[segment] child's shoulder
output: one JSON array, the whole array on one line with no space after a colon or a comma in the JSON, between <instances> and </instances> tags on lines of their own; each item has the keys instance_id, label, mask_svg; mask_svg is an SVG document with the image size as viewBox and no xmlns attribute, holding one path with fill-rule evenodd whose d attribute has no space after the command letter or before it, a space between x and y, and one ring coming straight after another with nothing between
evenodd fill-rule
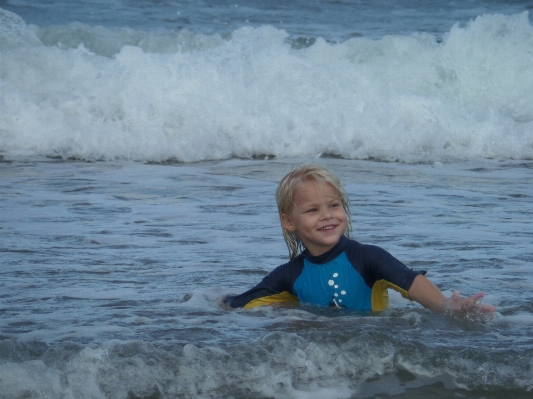
<instances>
[{"instance_id":1,"label":"child's shoulder","mask_svg":"<svg viewBox=\"0 0 533 399\"><path fill-rule=\"evenodd\" d=\"M345 251L353 255L362 256L372 256L370 257L378 256L378 257L390 255L386 250L379 246L372 244L364 244L350 238L346 244Z\"/></svg>"},{"instance_id":2,"label":"child's shoulder","mask_svg":"<svg viewBox=\"0 0 533 399\"><path fill-rule=\"evenodd\" d=\"M286 263L282 264L271 271L271 274L289 274L300 271L303 269L304 265L304 257L301 253L295 258L290 260Z\"/></svg>"}]
</instances>

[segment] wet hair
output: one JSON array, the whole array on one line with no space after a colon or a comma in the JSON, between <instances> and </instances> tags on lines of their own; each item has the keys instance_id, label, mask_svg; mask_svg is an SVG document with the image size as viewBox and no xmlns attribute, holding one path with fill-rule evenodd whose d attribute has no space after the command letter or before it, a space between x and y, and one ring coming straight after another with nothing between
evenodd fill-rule
<instances>
[{"instance_id":1,"label":"wet hair","mask_svg":"<svg viewBox=\"0 0 533 399\"><path fill-rule=\"evenodd\" d=\"M276 199L280 220L283 214L290 215L294 206L294 195L299 186L303 183L309 181L315 181L320 187L330 183L338 194L343 206L347 219L347 228L345 233L349 239L352 228L351 221L351 214L349 210L349 201L346 193L340 181L335 174L325 167L320 165L312 164L305 164L295 168L282 179L279 184L276 193ZM290 259L294 259L300 253L305 249L303 243L297 233L286 230L282 223L282 230L285 241L289 250Z\"/></svg>"}]
</instances>

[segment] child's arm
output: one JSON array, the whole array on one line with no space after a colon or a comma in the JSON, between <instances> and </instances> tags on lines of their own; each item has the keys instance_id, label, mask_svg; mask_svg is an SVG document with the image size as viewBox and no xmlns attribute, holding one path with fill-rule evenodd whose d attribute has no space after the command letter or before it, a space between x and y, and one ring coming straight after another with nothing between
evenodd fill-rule
<instances>
[{"instance_id":1,"label":"child's arm","mask_svg":"<svg viewBox=\"0 0 533 399\"><path fill-rule=\"evenodd\" d=\"M413 282L408 292L409 298L419 303L423 306L435 312L442 313L448 313L466 316L470 314L477 314L490 315L497 309L491 305L481 304L477 303L485 296L482 292L470 297L460 297L459 292L456 290L450 298L446 298L442 293L432 282L422 275L418 275Z\"/></svg>"}]
</instances>

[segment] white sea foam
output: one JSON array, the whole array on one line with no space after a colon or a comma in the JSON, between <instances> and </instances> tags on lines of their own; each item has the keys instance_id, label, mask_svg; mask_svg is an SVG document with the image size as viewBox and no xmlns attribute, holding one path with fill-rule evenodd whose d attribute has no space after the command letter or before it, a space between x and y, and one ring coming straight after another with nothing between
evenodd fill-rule
<instances>
[{"instance_id":1,"label":"white sea foam","mask_svg":"<svg viewBox=\"0 0 533 399\"><path fill-rule=\"evenodd\" d=\"M40 155L96 159L177 160L186 162L263 155L286 157L313 154L334 154L349 158L432 162L481 158L532 159L533 153L533 31L527 12L514 16L482 15L465 27L453 26L441 43L432 35L387 36L379 40L356 38L334 45L319 38L308 48L292 48L286 32L269 26L238 28L227 38L189 33L150 33L125 29L113 31L79 24L45 28L25 25L15 14L1 10L0 14L2 62L0 66L0 153L6 157Z\"/></svg>"},{"instance_id":2,"label":"white sea foam","mask_svg":"<svg viewBox=\"0 0 533 399\"><path fill-rule=\"evenodd\" d=\"M157 348L145 342L111 342L105 347L78 347L69 344L51 349L4 341L1 350L12 349L24 352L43 351L49 359L69 359L63 362L28 360L0 364L0 398L42 397L46 396L70 398L169 397L197 398L220 397L271 397L290 399L320 398L376 397L380 394L401 394L408 389L441 383L453 394L456 387L483 386L502 386L513 380L512 387L526 389L531 385L531 377L523 367L528 365L528 360L520 359L516 365L508 360L502 365L502 359L466 350L458 355L453 348L434 354L423 345L405 348L390 340L374 339L364 336L355 337L342 342L329 342L327 335L317 342L310 342L308 338L294 334L272 333L252 343L225 347L198 346L191 344L166 350ZM480 357L485 361L479 364Z\"/></svg>"}]
</instances>

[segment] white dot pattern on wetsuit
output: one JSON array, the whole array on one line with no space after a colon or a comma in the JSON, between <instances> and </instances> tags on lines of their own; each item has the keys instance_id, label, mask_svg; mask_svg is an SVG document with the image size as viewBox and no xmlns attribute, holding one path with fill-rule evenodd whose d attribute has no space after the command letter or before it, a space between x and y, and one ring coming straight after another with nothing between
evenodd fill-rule
<instances>
[{"instance_id":1,"label":"white dot pattern on wetsuit","mask_svg":"<svg viewBox=\"0 0 533 399\"><path fill-rule=\"evenodd\" d=\"M304 258L304 267L300 274L296 279L293 286L293 291L302 303L314 304L314 305L346 307L351 309L364 310L371 310L371 289L364 280L348 259L346 253L342 253L334 259L328 262L315 264Z\"/></svg>"},{"instance_id":2,"label":"white dot pattern on wetsuit","mask_svg":"<svg viewBox=\"0 0 533 399\"><path fill-rule=\"evenodd\" d=\"M333 286L335 290L333 300L337 306L343 302L342 297L339 297L339 291L338 293L339 285L335 283L335 280L331 279L327 281L329 286ZM346 291L341 289L340 294L341 296L346 295ZM337 273L333 273L332 277L335 279L340 275Z\"/></svg>"}]
</instances>

